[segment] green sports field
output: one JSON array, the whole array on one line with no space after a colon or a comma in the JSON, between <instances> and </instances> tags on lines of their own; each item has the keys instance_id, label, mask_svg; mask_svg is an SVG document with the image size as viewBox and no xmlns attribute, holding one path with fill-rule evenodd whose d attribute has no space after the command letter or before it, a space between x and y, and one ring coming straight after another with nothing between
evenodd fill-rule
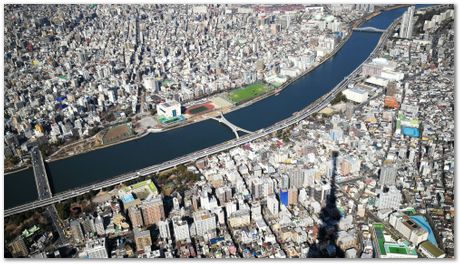
<instances>
[{"instance_id":1,"label":"green sports field","mask_svg":"<svg viewBox=\"0 0 460 264\"><path fill-rule=\"evenodd\" d=\"M245 101L247 101L265 93L268 89L266 85L262 82L258 82L247 86L246 87L240 88L230 92L228 96L230 100L231 100L235 103L239 103Z\"/></svg>"}]
</instances>

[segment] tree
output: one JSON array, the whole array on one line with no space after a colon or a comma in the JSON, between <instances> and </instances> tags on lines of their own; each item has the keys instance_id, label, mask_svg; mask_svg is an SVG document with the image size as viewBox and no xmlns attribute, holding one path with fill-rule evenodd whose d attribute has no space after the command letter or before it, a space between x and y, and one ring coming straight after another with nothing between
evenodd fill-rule
<instances>
[{"instance_id":1,"label":"tree","mask_svg":"<svg viewBox=\"0 0 460 264\"><path fill-rule=\"evenodd\" d=\"M341 92L331 101L331 105L332 103L333 105L338 103L341 102L345 102L347 99L345 95L344 96L343 92Z\"/></svg>"}]
</instances>

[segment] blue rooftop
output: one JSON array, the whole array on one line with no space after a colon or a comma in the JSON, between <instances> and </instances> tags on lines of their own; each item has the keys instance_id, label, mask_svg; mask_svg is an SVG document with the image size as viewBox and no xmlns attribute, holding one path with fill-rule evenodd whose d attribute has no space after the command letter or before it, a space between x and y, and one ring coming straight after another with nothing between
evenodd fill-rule
<instances>
[{"instance_id":1,"label":"blue rooftop","mask_svg":"<svg viewBox=\"0 0 460 264\"><path fill-rule=\"evenodd\" d=\"M415 222L421 227L429 233L428 240L430 242L434 245L438 247L437 242L433 232L429 224L424 216L420 215L415 215L417 216L410 216L411 219Z\"/></svg>"},{"instance_id":2,"label":"blue rooftop","mask_svg":"<svg viewBox=\"0 0 460 264\"><path fill-rule=\"evenodd\" d=\"M218 238L214 238L210 239L210 241L211 245L212 245L221 241L224 241L224 237L216 237Z\"/></svg>"},{"instance_id":3,"label":"blue rooftop","mask_svg":"<svg viewBox=\"0 0 460 264\"><path fill-rule=\"evenodd\" d=\"M127 194L123 196L122 195L121 199L124 204L130 202L134 200L134 198L132 194Z\"/></svg>"},{"instance_id":4,"label":"blue rooftop","mask_svg":"<svg viewBox=\"0 0 460 264\"><path fill-rule=\"evenodd\" d=\"M420 134L418 128L410 127L401 127L401 130L402 134L410 137L414 137L416 138L420 137Z\"/></svg>"}]
</instances>

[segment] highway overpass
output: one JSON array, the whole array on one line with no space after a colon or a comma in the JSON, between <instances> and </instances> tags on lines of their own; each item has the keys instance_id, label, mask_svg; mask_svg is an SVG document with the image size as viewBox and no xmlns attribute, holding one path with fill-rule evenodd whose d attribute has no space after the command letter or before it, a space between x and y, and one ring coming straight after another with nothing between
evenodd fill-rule
<instances>
[{"instance_id":1,"label":"highway overpass","mask_svg":"<svg viewBox=\"0 0 460 264\"><path fill-rule=\"evenodd\" d=\"M388 29L381 37L378 43L367 59L330 91L302 110L294 114L290 117L274 124L268 128L262 129L235 139L188 154L166 162L135 171L129 172L100 182L55 194L53 197L46 198L21 205L11 208L5 210L4 217L6 217L30 210L46 206L90 192L92 190L99 190L103 188L112 186L134 179L171 168L184 163L196 161L198 159L220 152L242 145L297 123L324 108L342 91L346 88L349 82L360 72L362 65L374 57L375 54L381 50L387 38L399 19L397 19L390 25Z\"/></svg>"}]
</instances>

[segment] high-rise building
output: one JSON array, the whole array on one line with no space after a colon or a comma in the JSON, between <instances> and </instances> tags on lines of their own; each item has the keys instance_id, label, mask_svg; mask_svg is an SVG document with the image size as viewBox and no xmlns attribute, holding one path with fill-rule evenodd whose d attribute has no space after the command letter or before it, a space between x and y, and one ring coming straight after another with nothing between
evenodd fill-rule
<instances>
[{"instance_id":1,"label":"high-rise building","mask_svg":"<svg viewBox=\"0 0 460 264\"><path fill-rule=\"evenodd\" d=\"M138 253L142 253L146 251L145 249L151 247L152 243L150 232L149 230L144 230L134 229L134 238L136 246L136 250Z\"/></svg>"},{"instance_id":2,"label":"high-rise building","mask_svg":"<svg viewBox=\"0 0 460 264\"><path fill-rule=\"evenodd\" d=\"M320 196L321 198L320 202L322 202L326 201L327 197L330 195L331 191L331 187L329 183L323 183L321 186L321 196Z\"/></svg>"},{"instance_id":3,"label":"high-rise building","mask_svg":"<svg viewBox=\"0 0 460 264\"><path fill-rule=\"evenodd\" d=\"M163 203L161 195L156 197L141 204L141 206L142 214L145 226L150 226L154 224L156 224L160 221L165 219L165 216Z\"/></svg>"},{"instance_id":4,"label":"high-rise building","mask_svg":"<svg viewBox=\"0 0 460 264\"><path fill-rule=\"evenodd\" d=\"M171 234L169 226L169 220L167 219L164 221L162 221L158 222L158 226L160 235L161 238L165 239L169 239L171 238Z\"/></svg>"},{"instance_id":5,"label":"high-rise building","mask_svg":"<svg viewBox=\"0 0 460 264\"><path fill-rule=\"evenodd\" d=\"M108 254L106 245L105 240L106 242L105 238L100 238L102 239L97 239L91 240L87 242L84 251L87 254L88 258L93 259L108 258Z\"/></svg>"},{"instance_id":6,"label":"high-rise building","mask_svg":"<svg viewBox=\"0 0 460 264\"><path fill-rule=\"evenodd\" d=\"M262 189L263 193L262 196L265 197L269 196L270 195L274 194L274 182L272 178L268 177L263 177L262 179L263 183L263 187Z\"/></svg>"},{"instance_id":7,"label":"high-rise building","mask_svg":"<svg viewBox=\"0 0 460 264\"><path fill-rule=\"evenodd\" d=\"M410 6L407 10L403 15L400 29L399 36L401 38L412 38L413 30L415 22L414 15L415 10L415 6Z\"/></svg>"},{"instance_id":8,"label":"high-rise building","mask_svg":"<svg viewBox=\"0 0 460 264\"><path fill-rule=\"evenodd\" d=\"M103 218L99 215L98 216L95 220L95 224L96 232L99 236L101 236L105 235L105 230L103 222Z\"/></svg>"},{"instance_id":9,"label":"high-rise building","mask_svg":"<svg viewBox=\"0 0 460 264\"><path fill-rule=\"evenodd\" d=\"M346 159L341 159L340 163L339 164L340 171L342 175L346 175L350 174L351 169L351 165L349 161Z\"/></svg>"},{"instance_id":10,"label":"high-rise building","mask_svg":"<svg viewBox=\"0 0 460 264\"><path fill-rule=\"evenodd\" d=\"M219 207L215 206L217 207L212 208L211 213L213 213L217 218L218 224L223 225L225 224L226 220L226 219L223 207Z\"/></svg>"},{"instance_id":11,"label":"high-rise building","mask_svg":"<svg viewBox=\"0 0 460 264\"><path fill-rule=\"evenodd\" d=\"M128 216L131 222L133 228L143 227L144 223L143 225L142 215L140 209L136 207L129 207L128 212Z\"/></svg>"},{"instance_id":12,"label":"high-rise building","mask_svg":"<svg viewBox=\"0 0 460 264\"><path fill-rule=\"evenodd\" d=\"M289 188L294 188L292 187L299 188L303 187L304 179L304 170L303 170L299 168L294 168L290 170L289 171Z\"/></svg>"},{"instance_id":13,"label":"high-rise building","mask_svg":"<svg viewBox=\"0 0 460 264\"><path fill-rule=\"evenodd\" d=\"M193 219L195 224L196 232L197 236L202 236L207 233L216 229L216 217L208 211L206 210L202 210L193 213Z\"/></svg>"},{"instance_id":14,"label":"high-rise building","mask_svg":"<svg viewBox=\"0 0 460 264\"><path fill-rule=\"evenodd\" d=\"M232 199L232 191L231 187L227 186L223 186L216 189L216 195L220 205L222 206Z\"/></svg>"},{"instance_id":15,"label":"high-rise building","mask_svg":"<svg viewBox=\"0 0 460 264\"><path fill-rule=\"evenodd\" d=\"M173 219L173 226L174 234L176 241L178 241L185 240L190 238L190 232L188 223L186 221L179 219L181 218L175 218L177 219Z\"/></svg>"},{"instance_id":16,"label":"high-rise building","mask_svg":"<svg viewBox=\"0 0 460 264\"><path fill-rule=\"evenodd\" d=\"M94 218L92 217L88 217L82 222L82 226L85 233L86 234L93 234L97 231L96 230L94 222Z\"/></svg>"},{"instance_id":17,"label":"high-rise building","mask_svg":"<svg viewBox=\"0 0 460 264\"><path fill-rule=\"evenodd\" d=\"M393 164L387 160L386 160L381 168L379 182L381 186L386 185L388 186L395 185L396 181L397 170L394 164Z\"/></svg>"},{"instance_id":18,"label":"high-rise building","mask_svg":"<svg viewBox=\"0 0 460 264\"><path fill-rule=\"evenodd\" d=\"M237 206L235 201L230 201L225 204L225 209L227 217L229 217L233 212L237 211Z\"/></svg>"},{"instance_id":19,"label":"high-rise building","mask_svg":"<svg viewBox=\"0 0 460 264\"><path fill-rule=\"evenodd\" d=\"M219 205L222 205L226 203L226 201L225 192L223 187L220 187L215 190L216 196L219 202Z\"/></svg>"},{"instance_id":20,"label":"high-rise building","mask_svg":"<svg viewBox=\"0 0 460 264\"><path fill-rule=\"evenodd\" d=\"M206 190L202 190L200 194L200 204L201 208L206 209L210 209L209 200L209 196L207 191Z\"/></svg>"},{"instance_id":21,"label":"high-rise building","mask_svg":"<svg viewBox=\"0 0 460 264\"><path fill-rule=\"evenodd\" d=\"M280 189L288 189L289 187L289 176L284 174L284 175L281 176Z\"/></svg>"},{"instance_id":22,"label":"high-rise building","mask_svg":"<svg viewBox=\"0 0 460 264\"><path fill-rule=\"evenodd\" d=\"M84 237L82 229L79 221L78 220L74 220L72 221L71 221L70 225L72 236L76 243L80 243L84 241Z\"/></svg>"},{"instance_id":23,"label":"high-rise building","mask_svg":"<svg viewBox=\"0 0 460 264\"><path fill-rule=\"evenodd\" d=\"M262 195L263 193L263 183L261 179L257 177L252 180L251 188L251 192L253 199L259 199L263 197Z\"/></svg>"},{"instance_id":24,"label":"high-rise building","mask_svg":"<svg viewBox=\"0 0 460 264\"><path fill-rule=\"evenodd\" d=\"M273 214L271 215L278 216L279 210L279 202L275 195L272 195L267 197L267 206L268 210Z\"/></svg>"},{"instance_id":25,"label":"high-rise building","mask_svg":"<svg viewBox=\"0 0 460 264\"><path fill-rule=\"evenodd\" d=\"M379 210L386 209L398 209L401 203L402 198L402 194L401 193L395 186L391 186L389 187L384 186L379 195L379 203L378 208Z\"/></svg>"},{"instance_id":26,"label":"high-rise building","mask_svg":"<svg viewBox=\"0 0 460 264\"><path fill-rule=\"evenodd\" d=\"M316 169L314 168L304 169L304 186L313 186L314 184L315 177L316 173Z\"/></svg>"},{"instance_id":27,"label":"high-rise building","mask_svg":"<svg viewBox=\"0 0 460 264\"><path fill-rule=\"evenodd\" d=\"M251 205L251 215L252 219L258 219L262 218L261 203L257 201L258 202L253 202Z\"/></svg>"},{"instance_id":28,"label":"high-rise building","mask_svg":"<svg viewBox=\"0 0 460 264\"><path fill-rule=\"evenodd\" d=\"M298 202L298 189L294 187L293 187L288 190L288 205L296 205Z\"/></svg>"}]
</instances>

